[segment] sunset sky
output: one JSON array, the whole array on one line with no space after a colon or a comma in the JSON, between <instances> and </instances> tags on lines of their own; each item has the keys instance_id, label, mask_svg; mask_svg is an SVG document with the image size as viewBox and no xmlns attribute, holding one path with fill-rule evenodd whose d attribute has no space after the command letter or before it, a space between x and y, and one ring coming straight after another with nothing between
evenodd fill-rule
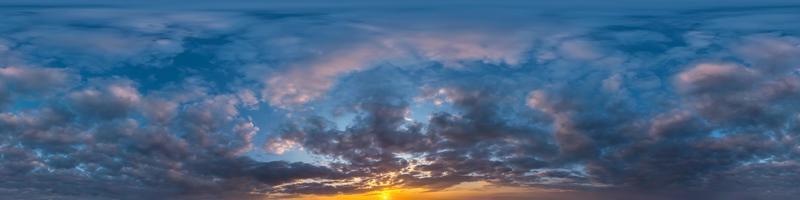
<instances>
[{"instance_id":1,"label":"sunset sky","mask_svg":"<svg viewBox=\"0 0 800 200\"><path fill-rule=\"evenodd\" d=\"M244 1L179 0L118 3L103 1L32 1L13 0L0 2L0 200L208 199L383 200L639 200L795 200L800 193L800 2L793 0L715 0L505 1L381 1L354 0Z\"/></svg>"}]
</instances>

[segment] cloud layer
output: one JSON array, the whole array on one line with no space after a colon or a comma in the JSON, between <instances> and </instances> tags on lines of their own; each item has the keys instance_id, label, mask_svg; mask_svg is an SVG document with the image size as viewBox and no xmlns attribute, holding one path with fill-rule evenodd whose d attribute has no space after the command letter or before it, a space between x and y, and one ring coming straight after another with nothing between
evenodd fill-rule
<instances>
[{"instance_id":1,"label":"cloud layer","mask_svg":"<svg viewBox=\"0 0 800 200\"><path fill-rule=\"evenodd\" d=\"M656 199L787 199L800 194L793 183L800 181L800 138L797 113L800 109L800 29L791 25L798 16L798 6L764 3L748 7L715 7L707 5L674 5L644 13L637 10L645 5L585 5L591 9L566 9L561 5L460 3L451 6L353 2L331 7L318 2L302 6L292 4L258 5L248 8L215 6L211 3L156 9L150 4L65 5L57 4L17 4L0 7L0 176L0 195L18 199L136 199L149 198L204 199L295 198L305 195L353 194L389 188L419 188L435 192L468 182L483 182L496 186L565 191L564 199L588 193L609 199L646 197Z\"/></svg>"}]
</instances>

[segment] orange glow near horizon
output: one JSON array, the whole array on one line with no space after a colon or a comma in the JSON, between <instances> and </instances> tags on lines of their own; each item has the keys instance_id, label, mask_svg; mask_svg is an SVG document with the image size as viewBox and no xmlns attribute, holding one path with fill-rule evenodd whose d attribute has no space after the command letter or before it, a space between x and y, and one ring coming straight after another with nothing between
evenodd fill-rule
<instances>
[{"instance_id":1,"label":"orange glow near horizon","mask_svg":"<svg viewBox=\"0 0 800 200\"><path fill-rule=\"evenodd\" d=\"M390 191L384 190L385 191L381 191L381 200L389 200L391 199L391 195Z\"/></svg>"},{"instance_id":2,"label":"orange glow near horizon","mask_svg":"<svg viewBox=\"0 0 800 200\"><path fill-rule=\"evenodd\" d=\"M486 182L470 182L460 184L447 189L436 191L432 191L421 188L408 188L388 189L357 194L343 194L326 196L310 195L295 198L295 200L414 200L418 199L435 200L477 199L490 199L493 197L502 197L506 198L521 197L538 197L547 198L559 193L566 192L562 190L541 189L516 187L496 186Z\"/></svg>"}]
</instances>

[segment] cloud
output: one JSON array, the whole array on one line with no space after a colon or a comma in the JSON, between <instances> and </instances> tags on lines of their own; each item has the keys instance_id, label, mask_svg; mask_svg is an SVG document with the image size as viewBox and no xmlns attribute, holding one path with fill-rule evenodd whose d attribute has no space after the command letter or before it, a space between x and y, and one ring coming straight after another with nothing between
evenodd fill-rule
<instances>
[{"instance_id":1,"label":"cloud","mask_svg":"<svg viewBox=\"0 0 800 200\"><path fill-rule=\"evenodd\" d=\"M9 66L0 69L0 75L3 79L3 82L17 92L24 93L31 93L35 94L39 93L43 93L49 90L56 89L67 84L71 81L75 81L75 77L65 70L61 69L48 68L22 67Z\"/></svg>"},{"instance_id":2,"label":"cloud","mask_svg":"<svg viewBox=\"0 0 800 200\"><path fill-rule=\"evenodd\" d=\"M791 56L800 53L800 39L795 37L770 35L754 35L746 37L741 43L732 49L736 54L749 61L749 63L765 71L765 73L785 73L788 71L794 70L800 64L800 60L794 56Z\"/></svg>"},{"instance_id":3,"label":"cloud","mask_svg":"<svg viewBox=\"0 0 800 200\"><path fill-rule=\"evenodd\" d=\"M423 32L394 35L379 36L373 41L367 41L362 45L351 45L342 50L331 50L335 53L324 53L316 59L301 66L290 67L289 71L274 75L266 81L267 88L263 95L269 98L269 102L277 106L301 105L318 98L333 86L337 77L382 65L397 65L401 67L409 67L415 65L423 65L427 62L436 62L449 67L460 67L471 62L514 65L520 64L523 60L522 55L529 47L528 41L514 37L506 38L494 38L486 33L446 33L435 32L429 33Z\"/></svg>"},{"instance_id":4,"label":"cloud","mask_svg":"<svg viewBox=\"0 0 800 200\"><path fill-rule=\"evenodd\" d=\"M702 93L707 92L722 92L730 90L740 90L747 87L754 79L757 76L753 70L734 64L707 64L699 64L691 69L684 72L678 76L677 83L679 88L688 92L698 92Z\"/></svg>"},{"instance_id":5,"label":"cloud","mask_svg":"<svg viewBox=\"0 0 800 200\"><path fill-rule=\"evenodd\" d=\"M302 104L317 98L329 89L334 83L337 76L369 67L372 63L377 62L384 56L382 48L358 47L352 47L354 50L345 50L345 53L334 53L318 60L307 64L307 67L301 66L291 68L286 74L280 74L268 79L265 83L269 86L264 95L269 97L272 104L277 106Z\"/></svg>"},{"instance_id":6,"label":"cloud","mask_svg":"<svg viewBox=\"0 0 800 200\"><path fill-rule=\"evenodd\" d=\"M725 8L694 5L703 9L692 9L674 5L648 13L598 9L586 12L576 7L564 10L555 5L461 3L457 6L398 4L401 8L352 2L335 10L282 4L266 12L256 3L246 10L233 5L210 9L208 2L149 10L149 4L19 6L3 9L0 30L0 176L0 195L22 199L236 199L277 198L358 193L401 187L440 192L468 182L530 190L553 189L564 193L557 198L738 199L785 199L796 196L800 136L796 135L800 93L798 30L783 23L795 16L796 6Z\"/></svg>"},{"instance_id":7,"label":"cloud","mask_svg":"<svg viewBox=\"0 0 800 200\"><path fill-rule=\"evenodd\" d=\"M8 66L0 68L0 108L2 108L16 97L48 96L60 91L73 87L79 77L68 70L53 68L25 67Z\"/></svg>"},{"instance_id":8,"label":"cloud","mask_svg":"<svg viewBox=\"0 0 800 200\"><path fill-rule=\"evenodd\" d=\"M285 65L279 65L278 70L269 70L267 77L253 77L262 80L266 87L262 92L262 97L274 106L287 108L299 106L320 98L337 83L337 79L343 76L381 66L390 65L405 68L413 68L426 65L439 64L448 67L462 67L475 63L508 65L515 66L526 61L524 54L533 46L531 31L520 28L508 28L502 32L509 37L492 37L501 31L495 30L449 30L440 28L413 30L401 30L382 24L346 24L340 25L321 26L307 23L307 27L297 28L297 24L283 25L303 33L316 30L318 37L300 38L270 31L257 29L253 32L277 36L268 40L252 39L259 41L254 48L281 49L277 52L264 53L268 60L277 54L283 56L282 60L298 60ZM318 48L302 48L311 44ZM296 22L304 25L308 22ZM332 29L337 32L330 33ZM434 24L443 22L431 22ZM344 34L338 32L348 32Z\"/></svg>"},{"instance_id":9,"label":"cloud","mask_svg":"<svg viewBox=\"0 0 800 200\"><path fill-rule=\"evenodd\" d=\"M104 119L123 117L136 108L141 101L141 96L136 88L130 80L98 80L96 85L103 85L99 87L92 87L73 92L69 96L73 106L78 111L87 115Z\"/></svg>"}]
</instances>

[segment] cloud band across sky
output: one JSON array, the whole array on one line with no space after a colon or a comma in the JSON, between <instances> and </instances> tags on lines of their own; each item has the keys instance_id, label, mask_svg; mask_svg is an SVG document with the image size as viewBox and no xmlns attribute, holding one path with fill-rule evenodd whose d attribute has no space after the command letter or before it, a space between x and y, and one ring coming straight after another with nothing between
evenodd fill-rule
<instances>
[{"instance_id":1,"label":"cloud band across sky","mask_svg":"<svg viewBox=\"0 0 800 200\"><path fill-rule=\"evenodd\" d=\"M749 3L734 1L744 6L735 7L687 3L683 6L589 5L579 7L511 2L503 5L468 1L457 4L387 4L356 2L335 6L317 2L312 4L246 3L241 7L200 3L190 6L138 4L6 4L0 8L0 196L16 199L273 199L319 197L404 188L434 192L476 182L491 188L508 187L559 192L551 199L582 199L589 193L605 199L788 199L800 194L800 123L800 27L800 7L775 3ZM505 198L536 199L536 195Z\"/></svg>"}]
</instances>

